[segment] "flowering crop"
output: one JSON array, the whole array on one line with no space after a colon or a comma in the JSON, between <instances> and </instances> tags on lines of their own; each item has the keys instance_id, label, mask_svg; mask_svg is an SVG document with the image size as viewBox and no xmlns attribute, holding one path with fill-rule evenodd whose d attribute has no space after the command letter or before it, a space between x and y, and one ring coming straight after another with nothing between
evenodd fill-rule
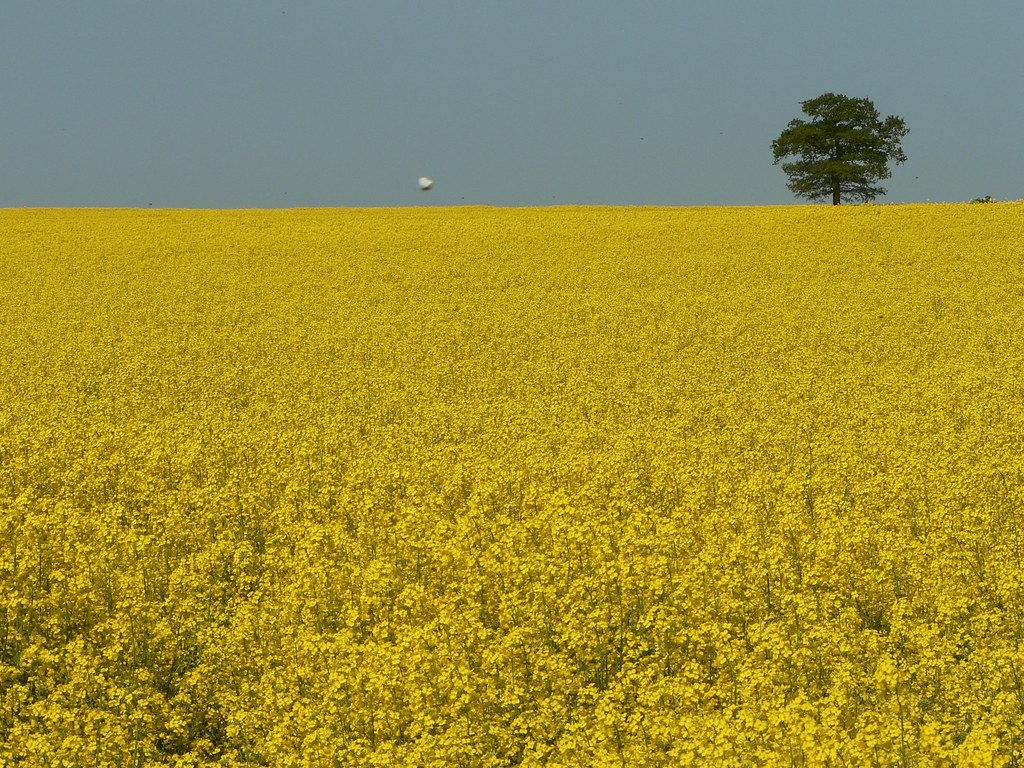
<instances>
[{"instance_id":1,"label":"flowering crop","mask_svg":"<svg viewBox=\"0 0 1024 768\"><path fill-rule=\"evenodd\" d=\"M1020 766L1024 735L1024 572L1021 567L1024 484L1024 205L729 208L465 208L251 211L0 210L0 766L625 766Z\"/></svg>"}]
</instances>

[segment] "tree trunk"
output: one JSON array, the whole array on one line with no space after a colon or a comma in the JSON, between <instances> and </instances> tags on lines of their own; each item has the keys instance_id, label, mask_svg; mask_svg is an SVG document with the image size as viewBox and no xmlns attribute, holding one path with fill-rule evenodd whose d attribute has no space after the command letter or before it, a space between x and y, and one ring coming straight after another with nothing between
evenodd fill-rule
<instances>
[{"instance_id":1,"label":"tree trunk","mask_svg":"<svg viewBox=\"0 0 1024 768\"><path fill-rule=\"evenodd\" d=\"M832 189L833 205L840 205L841 201L840 196L840 185L838 180L833 180Z\"/></svg>"}]
</instances>

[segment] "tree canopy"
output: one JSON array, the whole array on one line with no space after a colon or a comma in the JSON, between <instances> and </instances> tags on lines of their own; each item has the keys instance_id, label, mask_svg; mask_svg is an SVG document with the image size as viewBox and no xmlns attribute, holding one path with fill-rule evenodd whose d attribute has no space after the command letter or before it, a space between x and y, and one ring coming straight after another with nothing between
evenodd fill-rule
<instances>
[{"instance_id":1,"label":"tree canopy","mask_svg":"<svg viewBox=\"0 0 1024 768\"><path fill-rule=\"evenodd\" d=\"M887 192L875 183L891 177L889 162L900 164L907 160L899 142L909 132L902 118L890 115L881 121L872 101L866 98L853 98L838 94L826 93L814 99L801 102L802 111L812 120L794 119L772 144L775 165L789 156L797 156L795 160L783 163L782 168L789 178L786 186L797 196L813 200L831 200L835 206L844 200L867 202Z\"/></svg>"}]
</instances>

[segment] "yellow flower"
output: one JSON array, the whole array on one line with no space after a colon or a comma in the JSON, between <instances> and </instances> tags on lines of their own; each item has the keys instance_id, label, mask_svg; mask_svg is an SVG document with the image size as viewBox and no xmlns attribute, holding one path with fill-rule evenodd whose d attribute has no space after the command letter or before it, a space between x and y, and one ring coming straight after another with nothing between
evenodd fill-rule
<instances>
[{"instance_id":1,"label":"yellow flower","mask_svg":"<svg viewBox=\"0 0 1024 768\"><path fill-rule=\"evenodd\" d=\"M1020 631L1024 320L1020 266L1022 203L967 205L670 209L597 207L243 211L0 210L0 765L389 765L1006 765L1020 749Z\"/></svg>"}]
</instances>

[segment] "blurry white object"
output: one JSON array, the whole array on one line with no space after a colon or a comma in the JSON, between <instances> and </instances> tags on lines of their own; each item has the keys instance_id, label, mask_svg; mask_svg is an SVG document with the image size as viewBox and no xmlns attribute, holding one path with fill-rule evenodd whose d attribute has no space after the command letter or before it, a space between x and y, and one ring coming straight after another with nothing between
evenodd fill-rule
<instances>
[{"instance_id":1,"label":"blurry white object","mask_svg":"<svg viewBox=\"0 0 1024 768\"><path fill-rule=\"evenodd\" d=\"M419 186L422 191L430 190L433 187L434 181L424 176L418 179Z\"/></svg>"}]
</instances>

